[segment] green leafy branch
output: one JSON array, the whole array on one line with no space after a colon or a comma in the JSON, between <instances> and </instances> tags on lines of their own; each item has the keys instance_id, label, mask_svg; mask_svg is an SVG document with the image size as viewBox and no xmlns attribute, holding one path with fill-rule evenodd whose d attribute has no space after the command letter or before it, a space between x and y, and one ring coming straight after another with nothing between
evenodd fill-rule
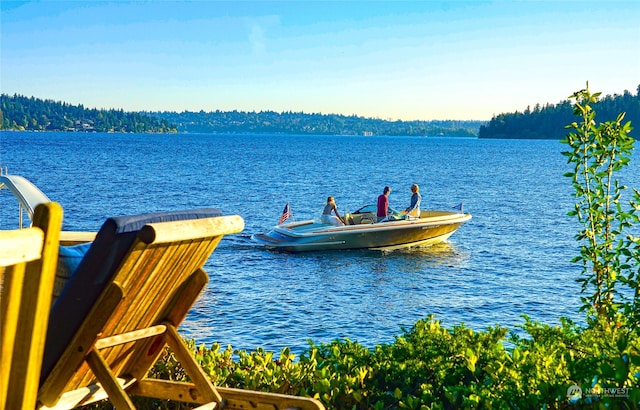
<instances>
[{"instance_id":1,"label":"green leafy branch","mask_svg":"<svg viewBox=\"0 0 640 410\"><path fill-rule=\"evenodd\" d=\"M619 326L624 319L638 324L638 297L639 239L631 234L627 234L638 221L640 196L636 189L627 209L623 206L622 193L627 188L619 183L616 174L629 164L635 141L630 134L632 128L630 122L623 123L625 113L618 114L617 119L596 125L594 106L601 93L590 94L588 87L575 93L570 98L576 101L573 113L581 118L580 122L574 122L566 127L572 130L563 141L571 150L563 153L574 166L574 170L564 175L572 179L576 199L575 208L568 215L576 217L583 227L575 237L580 244L580 255L572 260L583 264L582 277L578 280L582 285L582 311L586 311L590 320Z\"/></svg>"}]
</instances>

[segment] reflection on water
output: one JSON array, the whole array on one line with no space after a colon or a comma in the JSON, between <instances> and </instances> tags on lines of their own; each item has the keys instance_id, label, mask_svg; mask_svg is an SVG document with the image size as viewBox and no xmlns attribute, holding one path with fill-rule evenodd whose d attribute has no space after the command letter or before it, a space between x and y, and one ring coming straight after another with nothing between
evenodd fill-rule
<instances>
[{"instance_id":1,"label":"reflection on water","mask_svg":"<svg viewBox=\"0 0 640 410\"><path fill-rule=\"evenodd\" d=\"M436 244L429 246L419 247L415 247L388 252L393 255L402 257L406 260L427 261L432 267L443 265L452 267L455 266L461 268L466 261L468 261L470 254L462 249L458 249L455 243L447 242Z\"/></svg>"},{"instance_id":2,"label":"reflection on water","mask_svg":"<svg viewBox=\"0 0 640 410\"><path fill-rule=\"evenodd\" d=\"M374 251L362 250L317 252L296 254L266 251L260 248L248 249L246 245L240 245L246 250L242 262L247 269L233 278L225 277L224 267L208 267L212 278L210 289L198 303L188 322L183 327L185 332L192 335L206 335L216 328L214 336L197 338L204 342L223 341L239 348L249 349L261 346L278 350L284 346L304 347L308 337L317 342L327 342L339 337L366 342L373 337L377 343L390 342L399 334L401 327L410 327L416 320L432 313L447 314L447 308L433 310L436 301L451 292L443 289L452 279L440 277L442 269L464 270L470 255L452 242L432 246L391 251ZM242 332L238 334L237 327L226 329L228 323L214 313L221 310L233 317L240 318ZM237 251L234 245L218 250L225 253ZM279 335L272 343L268 336L272 334ZM299 331L291 333L292 326Z\"/></svg>"}]
</instances>

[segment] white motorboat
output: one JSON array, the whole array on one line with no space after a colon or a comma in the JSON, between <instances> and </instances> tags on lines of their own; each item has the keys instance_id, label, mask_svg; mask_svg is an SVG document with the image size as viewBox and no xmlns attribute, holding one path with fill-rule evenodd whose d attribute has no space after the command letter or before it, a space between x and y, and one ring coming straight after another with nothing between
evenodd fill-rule
<instances>
[{"instance_id":1,"label":"white motorboat","mask_svg":"<svg viewBox=\"0 0 640 410\"><path fill-rule=\"evenodd\" d=\"M419 217L409 217L392 209L389 217L377 223L376 205L367 205L354 212L345 214L346 225L338 226L324 224L317 220L308 220L277 225L270 232L251 235L252 240L268 249L292 252L357 249L392 250L416 246L432 245L446 240L464 223L470 220L472 216L461 211L422 210Z\"/></svg>"}]
</instances>

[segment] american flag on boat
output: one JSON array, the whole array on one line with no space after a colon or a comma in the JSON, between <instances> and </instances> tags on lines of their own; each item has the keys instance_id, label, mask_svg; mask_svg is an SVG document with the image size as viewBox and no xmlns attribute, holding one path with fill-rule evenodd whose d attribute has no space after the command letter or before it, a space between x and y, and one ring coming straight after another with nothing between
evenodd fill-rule
<instances>
[{"instance_id":1,"label":"american flag on boat","mask_svg":"<svg viewBox=\"0 0 640 410\"><path fill-rule=\"evenodd\" d=\"M286 203L286 204L280 217L278 223L279 226L281 224L291 217L291 213L289 203Z\"/></svg>"}]
</instances>

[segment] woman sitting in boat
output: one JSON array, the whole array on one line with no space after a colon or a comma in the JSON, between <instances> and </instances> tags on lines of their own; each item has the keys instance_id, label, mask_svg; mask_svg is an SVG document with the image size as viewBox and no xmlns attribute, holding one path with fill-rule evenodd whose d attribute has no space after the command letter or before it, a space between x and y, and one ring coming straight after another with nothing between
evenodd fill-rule
<instances>
[{"instance_id":1,"label":"woman sitting in boat","mask_svg":"<svg viewBox=\"0 0 640 410\"><path fill-rule=\"evenodd\" d=\"M324 224L330 224L336 226L344 226L344 221L340 216L338 212L333 195L327 198L327 202L323 210L321 217L321 222ZM335 215L330 214L335 211Z\"/></svg>"}]
</instances>

